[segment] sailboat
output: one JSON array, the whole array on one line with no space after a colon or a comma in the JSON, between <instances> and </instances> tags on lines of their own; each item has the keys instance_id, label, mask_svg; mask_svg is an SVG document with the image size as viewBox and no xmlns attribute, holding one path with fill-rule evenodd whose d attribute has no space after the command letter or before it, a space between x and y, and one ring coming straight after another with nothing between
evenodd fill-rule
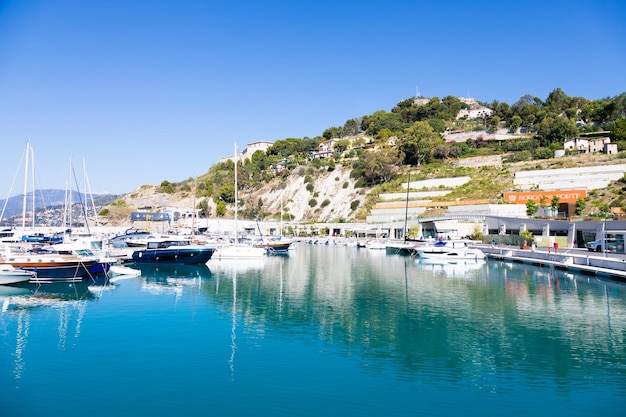
<instances>
[{"instance_id":1,"label":"sailboat","mask_svg":"<svg viewBox=\"0 0 626 417\"><path fill-rule=\"evenodd\" d=\"M25 247L15 248L8 246L4 247L0 256L1 263L8 264L15 268L35 273L35 281L51 281L74 282L80 281L84 278L91 275L90 268L96 263L96 259L89 259L76 256L51 253L43 251L31 246L30 243L54 243L58 240L62 240L62 236L56 234L51 236L36 231L35 224L35 217L36 209L35 205L34 174L34 150L27 141L25 155L24 196L22 211L22 233L21 240ZM32 224L33 232L26 232L26 215L29 162L31 163L33 185L32 218Z\"/></svg>"},{"instance_id":2,"label":"sailboat","mask_svg":"<svg viewBox=\"0 0 626 417\"><path fill-rule=\"evenodd\" d=\"M260 241L254 244L255 246L265 248L268 254L272 255L277 254L287 254L292 246L293 241L284 237L282 233L283 228L282 223L283 212L282 207L282 196L281 194L280 227L280 235L276 237L266 238L261 232L259 225L257 220L257 227L262 237Z\"/></svg>"},{"instance_id":3,"label":"sailboat","mask_svg":"<svg viewBox=\"0 0 626 417\"><path fill-rule=\"evenodd\" d=\"M217 246L217 249L213 256L214 259L234 259L257 258L264 257L267 249L242 242L239 237L238 232L237 218L238 214L238 159L237 146L235 142L234 152L235 150L235 158L234 177L235 181L234 198L235 202L234 219L234 238L231 242Z\"/></svg>"},{"instance_id":4,"label":"sailboat","mask_svg":"<svg viewBox=\"0 0 626 417\"><path fill-rule=\"evenodd\" d=\"M2 243L15 243L23 241L29 241L29 238L36 236L35 221L35 213L36 215L35 202L34 163L34 151L29 141L27 141L25 151L19 164L18 171L22 168L22 160L24 163L24 186L22 208L22 222L21 231L10 229L11 230L4 229L2 235ZM32 225L27 232L26 227L27 203L29 179L29 169L32 169L31 179L32 177ZM4 214L17 177L16 173L7 198L1 213L0 218L4 218ZM42 238L44 236L40 234Z\"/></svg>"}]
</instances>

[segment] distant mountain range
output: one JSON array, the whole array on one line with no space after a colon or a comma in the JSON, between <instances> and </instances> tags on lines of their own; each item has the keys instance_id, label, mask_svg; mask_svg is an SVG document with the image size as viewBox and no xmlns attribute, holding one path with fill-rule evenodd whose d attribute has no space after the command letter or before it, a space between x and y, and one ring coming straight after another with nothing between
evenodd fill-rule
<instances>
[{"instance_id":1,"label":"distant mountain range","mask_svg":"<svg viewBox=\"0 0 626 417\"><path fill-rule=\"evenodd\" d=\"M34 202L36 211L49 209L65 205L67 194L66 190L47 189L43 190L34 190ZM0 212L1 216L0 220L23 214L24 194L0 200ZM96 207L102 207L107 205L119 196L116 195L104 194L87 196L86 194L73 191L71 200L73 205L83 203L91 207L92 201ZM33 192L26 194L26 211L32 211L33 199Z\"/></svg>"}]
</instances>

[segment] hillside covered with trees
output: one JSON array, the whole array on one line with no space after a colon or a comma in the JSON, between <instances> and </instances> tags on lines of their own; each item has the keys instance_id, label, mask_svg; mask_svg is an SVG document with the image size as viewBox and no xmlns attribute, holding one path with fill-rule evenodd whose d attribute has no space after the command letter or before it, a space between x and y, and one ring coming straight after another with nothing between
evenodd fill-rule
<instances>
[{"instance_id":1,"label":"hillside covered with trees","mask_svg":"<svg viewBox=\"0 0 626 417\"><path fill-rule=\"evenodd\" d=\"M333 219L326 217L323 221L358 221L364 218L379 192L398 190L409 171L413 180L445 175L450 176L468 175L470 168L452 168L452 161L467 157L501 155L507 164L525 163L543 168L542 162L553 158L555 150L562 150L566 141L584 134L606 132L618 148L617 159L626 156L626 93L597 100L568 96L557 87L544 100L531 95L525 95L512 104L497 101L473 104L456 97L409 98L400 102L389 111L380 110L371 114L347 120L343 126L331 127L315 138L289 138L277 140L265 152L257 151L237 165L240 216L247 218L277 218L282 212L285 219L300 221L314 221L323 204L344 204L350 207L349 213ZM220 217L231 215L235 197L234 162L227 161L210 166L206 174L176 184L165 180L157 187L157 192L180 198L192 197L203 216ZM286 188L295 176L301 178L301 187L310 192L309 209L304 219L290 214L290 200L280 202L285 206L279 211L275 197L268 200L268 191ZM355 190L350 196L354 200L338 202L328 198L321 201L315 183L320 174L348 169L350 181L342 181L341 186ZM475 186L464 197L497 199L502 190L483 180L483 186ZM121 209L128 209L133 199L129 196L118 200L105 210L107 215ZM470 107L476 104L490 110L477 117L471 117ZM619 195L605 204L626 208L626 204ZM465 134L466 140L450 140L450 133ZM494 132L507 132L510 138L495 140ZM496 176L492 179L506 188L507 184ZM319 152L323 144L327 144L325 152ZM568 153L577 154L576 149Z\"/></svg>"}]
</instances>

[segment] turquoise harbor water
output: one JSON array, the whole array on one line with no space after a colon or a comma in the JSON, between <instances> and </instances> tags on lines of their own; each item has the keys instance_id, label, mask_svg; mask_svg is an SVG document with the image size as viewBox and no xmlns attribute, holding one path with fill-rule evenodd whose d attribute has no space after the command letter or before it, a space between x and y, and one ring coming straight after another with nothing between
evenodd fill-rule
<instances>
[{"instance_id":1,"label":"turquoise harbor water","mask_svg":"<svg viewBox=\"0 0 626 417\"><path fill-rule=\"evenodd\" d=\"M2 416L229 416L503 416L553 415L576 416L622 416L626 402L626 285L529 266L490 261L480 265L449 265L423 264L413 258L366 249L299 244L293 254L252 261L209 261L208 267L146 268L141 276L111 283L59 284L18 289L2 288L0 320L0 412Z\"/></svg>"}]
</instances>

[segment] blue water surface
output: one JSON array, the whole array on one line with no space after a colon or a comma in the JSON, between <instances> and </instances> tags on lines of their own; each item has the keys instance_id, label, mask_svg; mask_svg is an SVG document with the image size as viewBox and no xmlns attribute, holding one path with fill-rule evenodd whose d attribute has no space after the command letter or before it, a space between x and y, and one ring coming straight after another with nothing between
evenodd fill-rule
<instances>
[{"instance_id":1,"label":"blue water surface","mask_svg":"<svg viewBox=\"0 0 626 417\"><path fill-rule=\"evenodd\" d=\"M289 256L269 256L262 260L209 261L206 267L143 268L141 277L108 281L2 288L0 322L0 409L3 416L198 416L215 415L238 416L442 416L527 415L622 416L626 405L626 285L537 267L493 261L465 264L438 264L400 255L352 247L299 244Z\"/></svg>"}]
</instances>

